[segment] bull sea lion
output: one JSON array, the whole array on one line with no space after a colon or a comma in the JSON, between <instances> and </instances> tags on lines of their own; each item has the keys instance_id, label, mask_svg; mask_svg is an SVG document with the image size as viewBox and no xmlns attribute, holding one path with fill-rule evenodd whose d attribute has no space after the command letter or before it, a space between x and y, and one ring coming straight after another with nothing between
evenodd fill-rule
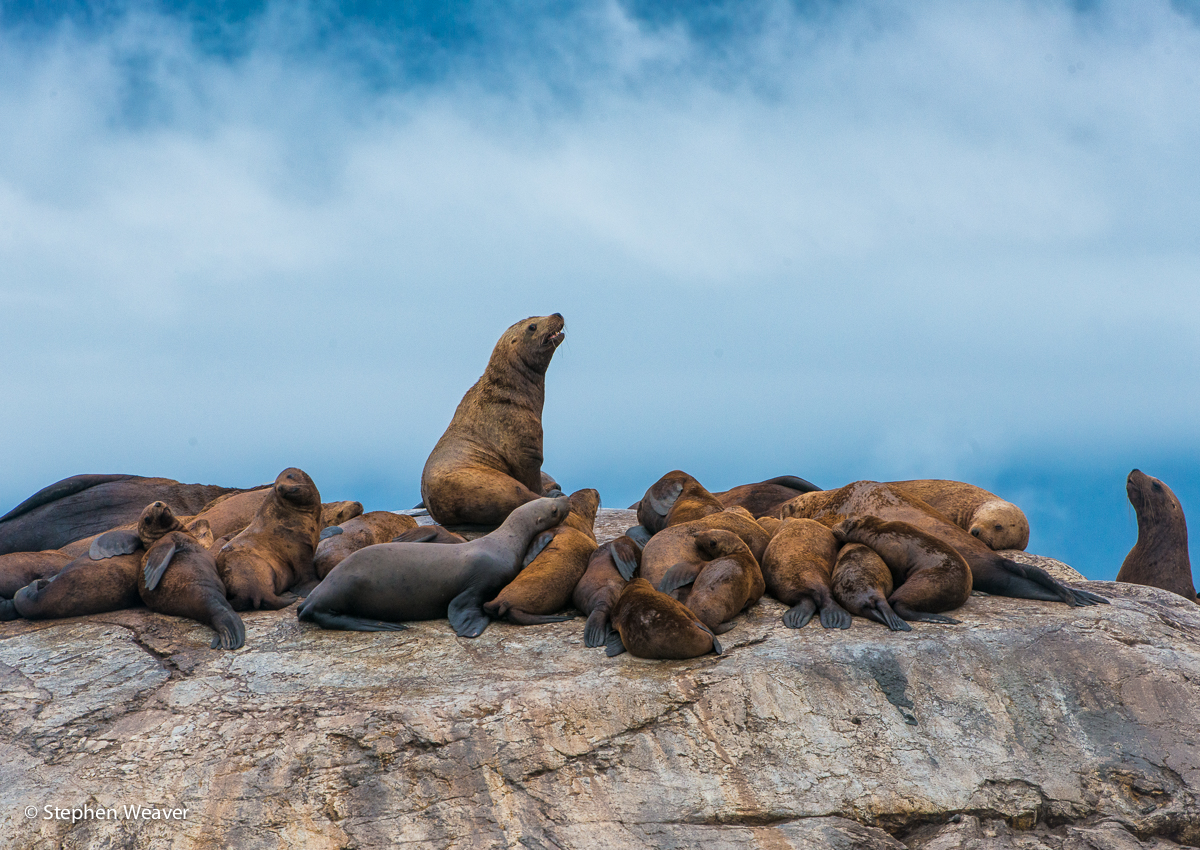
<instances>
[{"instance_id":1,"label":"bull sea lion","mask_svg":"<svg viewBox=\"0 0 1200 850\"><path fill-rule=\"evenodd\" d=\"M911 627L893 611L887 601L894 587L891 570L875 551L863 544L852 543L841 547L832 574L832 593L845 609L854 614L882 623L894 631L910 631Z\"/></svg>"},{"instance_id":2,"label":"bull sea lion","mask_svg":"<svg viewBox=\"0 0 1200 850\"><path fill-rule=\"evenodd\" d=\"M622 573L632 574L637 570L640 559L641 550L634 540L623 535L598 547L589 560L586 570L576 585L572 595L573 605L587 616L584 633L586 647L595 647L605 645L609 637L611 611L627 582Z\"/></svg>"},{"instance_id":3,"label":"bull sea lion","mask_svg":"<svg viewBox=\"0 0 1200 850\"><path fill-rule=\"evenodd\" d=\"M1000 555L927 504L885 484L872 481L858 481L838 489L803 494L780 507L778 515L783 518L795 516L811 518L831 527L844 518L854 516L875 516L883 520L905 522L918 528L948 544L964 558L970 567L974 588L992 595L1063 602L1071 606L1107 604L1107 600L1093 593L1062 584L1040 568L1015 562Z\"/></svg>"},{"instance_id":4,"label":"bull sea lion","mask_svg":"<svg viewBox=\"0 0 1200 850\"><path fill-rule=\"evenodd\" d=\"M569 496L570 511L557 527L541 532L531 543L525 555L521 571L495 598L483 605L484 611L491 617L525 625L565 621L570 616L553 616L569 604L575 587L587 568L591 556L597 547L594 531L595 517L600 504L599 493L593 489L582 489Z\"/></svg>"},{"instance_id":5,"label":"bull sea lion","mask_svg":"<svg viewBox=\"0 0 1200 850\"><path fill-rule=\"evenodd\" d=\"M1198 602L1191 571L1185 518L1181 504L1171 489L1161 481L1134 468L1127 477L1127 495L1136 512L1138 527L1137 541L1126 557L1115 581L1158 587L1170 591L1194 602Z\"/></svg>"},{"instance_id":6,"label":"bull sea lion","mask_svg":"<svg viewBox=\"0 0 1200 850\"><path fill-rule=\"evenodd\" d=\"M765 583L758 563L745 543L733 532L716 529L701 532L695 536L695 546L708 560L694 577L679 575L674 567L665 575L659 588L660 592L667 593L686 586L686 593L680 601L690 610L715 634L721 634L733 627L733 617L759 600L765 589Z\"/></svg>"},{"instance_id":7,"label":"bull sea lion","mask_svg":"<svg viewBox=\"0 0 1200 850\"><path fill-rule=\"evenodd\" d=\"M318 489L310 477L300 469L290 468L282 471L248 527L219 549L216 557L218 572L234 610L247 610L251 608L278 609L291 604L296 597L279 595L295 585L303 591L318 580L312 562L318 540L322 507Z\"/></svg>"},{"instance_id":8,"label":"bull sea lion","mask_svg":"<svg viewBox=\"0 0 1200 850\"><path fill-rule=\"evenodd\" d=\"M711 630L680 602L654 589L646 579L636 578L625 586L611 612L612 625L616 632L608 637L606 653L610 658L628 650L633 656L655 659L687 659L713 652L719 655L722 651L721 645Z\"/></svg>"},{"instance_id":9,"label":"bull sea lion","mask_svg":"<svg viewBox=\"0 0 1200 850\"><path fill-rule=\"evenodd\" d=\"M829 529L815 520L789 518L781 522L763 556L762 569L768 594L791 607L783 616L783 623L789 628L802 628L819 609L821 625L825 628L850 628L851 617L835 600L831 587L833 571L840 543Z\"/></svg>"},{"instance_id":10,"label":"bull sea lion","mask_svg":"<svg viewBox=\"0 0 1200 850\"><path fill-rule=\"evenodd\" d=\"M497 342L483 375L465 394L450 423L425 463L421 480L422 501L435 521L444 525L498 525L518 506L540 498L542 493L543 433L541 420L545 393L545 373L557 348L563 340L564 317L557 313L542 317L532 317L510 326Z\"/></svg>"},{"instance_id":11,"label":"bull sea lion","mask_svg":"<svg viewBox=\"0 0 1200 850\"><path fill-rule=\"evenodd\" d=\"M417 543L457 544L468 542L464 536L450 531L443 526L434 524L434 525L421 526L404 532L393 538L391 542L400 543L404 542Z\"/></svg>"},{"instance_id":12,"label":"bull sea lion","mask_svg":"<svg viewBox=\"0 0 1200 850\"><path fill-rule=\"evenodd\" d=\"M905 522L885 521L873 516L857 516L839 521L831 530L841 542L866 544L879 555L891 570L896 589L887 600L894 612L904 620L956 624L960 621L936 613L960 607L970 595L972 588L971 569L961 555L947 543Z\"/></svg>"},{"instance_id":13,"label":"bull sea lion","mask_svg":"<svg viewBox=\"0 0 1200 850\"><path fill-rule=\"evenodd\" d=\"M770 540L769 536L743 508L733 508L667 528L650 538L643 548L639 574L657 588L668 570L678 565L690 565L692 575L697 574L706 560L696 546L695 539L698 534L708 530L721 529L735 533L747 544L756 560L760 562ZM681 566L680 572L689 567Z\"/></svg>"},{"instance_id":14,"label":"bull sea lion","mask_svg":"<svg viewBox=\"0 0 1200 850\"><path fill-rule=\"evenodd\" d=\"M312 592L298 610L299 619L325 628L361 631L399 630L407 627L398 621L435 619L447 616L457 635L474 638L483 632L489 621L481 606L520 571L521 561L533 537L561 522L571 508L568 498L540 498L515 508L496 531L460 545L444 546L415 543L383 543L360 549L341 562Z\"/></svg>"},{"instance_id":15,"label":"bull sea lion","mask_svg":"<svg viewBox=\"0 0 1200 850\"><path fill-rule=\"evenodd\" d=\"M994 550L1014 549L1023 551L1028 544L1029 522L1019 507L977 486L952 480L907 480L888 482L890 486L926 503Z\"/></svg>"},{"instance_id":16,"label":"bull sea lion","mask_svg":"<svg viewBox=\"0 0 1200 850\"><path fill-rule=\"evenodd\" d=\"M319 534L320 539L313 558L314 568L318 579L322 579L339 563L355 551L370 545L392 541L396 536L418 527L416 520L410 516L400 515L387 511L373 511L325 528Z\"/></svg>"},{"instance_id":17,"label":"bull sea lion","mask_svg":"<svg viewBox=\"0 0 1200 850\"><path fill-rule=\"evenodd\" d=\"M636 507L639 524L652 535L670 526L698 519L724 509L720 501L692 476L680 470L674 470L664 475L649 488Z\"/></svg>"},{"instance_id":18,"label":"bull sea lion","mask_svg":"<svg viewBox=\"0 0 1200 850\"><path fill-rule=\"evenodd\" d=\"M817 486L806 480L795 476L785 475L757 483L741 485L726 491L718 492L712 494L724 508L738 506L746 508L753 516L757 517L769 514L776 510L784 503L802 493L821 490Z\"/></svg>"}]
</instances>

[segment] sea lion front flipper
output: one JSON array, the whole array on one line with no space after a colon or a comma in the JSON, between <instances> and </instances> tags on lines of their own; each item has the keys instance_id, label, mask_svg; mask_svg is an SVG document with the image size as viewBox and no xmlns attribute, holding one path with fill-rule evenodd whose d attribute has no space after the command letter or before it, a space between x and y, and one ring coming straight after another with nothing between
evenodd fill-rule
<instances>
[{"instance_id":1,"label":"sea lion front flipper","mask_svg":"<svg viewBox=\"0 0 1200 850\"><path fill-rule=\"evenodd\" d=\"M585 646L593 648L605 645L611 632L608 617L608 611L597 608L589 614L584 630Z\"/></svg>"},{"instance_id":2,"label":"sea lion front flipper","mask_svg":"<svg viewBox=\"0 0 1200 850\"><path fill-rule=\"evenodd\" d=\"M697 619L693 623L711 636L713 647L713 652L718 655L723 654L723 649L714 632Z\"/></svg>"},{"instance_id":3,"label":"sea lion front flipper","mask_svg":"<svg viewBox=\"0 0 1200 850\"><path fill-rule=\"evenodd\" d=\"M627 651L619 632L613 630L609 635L606 642L606 655L609 657L614 657Z\"/></svg>"},{"instance_id":4,"label":"sea lion front flipper","mask_svg":"<svg viewBox=\"0 0 1200 850\"><path fill-rule=\"evenodd\" d=\"M546 547L554 539L554 534L550 531L544 531L535 538L528 548L522 563L522 569L528 566Z\"/></svg>"},{"instance_id":5,"label":"sea lion front flipper","mask_svg":"<svg viewBox=\"0 0 1200 850\"><path fill-rule=\"evenodd\" d=\"M339 526L329 526L322 530L319 535L319 540L323 540L333 536L339 535L344 533L344 530Z\"/></svg>"},{"instance_id":6,"label":"sea lion front flipper","mask_svg":"<svg viewBox=\"0 0 1200 850\"><path fill-rule=\"evenodd\" d=\"M646 496L642 501L642 505L647 505L658 516L665 519L683 491L683 484L678 480L665 481L661 481L652 486Z\"/></svg>"},{"instance_id":7,"label":"sea lion front flipper","mask_svg":"<svg viewBox=\"0 0 1200 850\"><path fill-rule=\"evenodd\" d=\"M144 576L147 590L155 590L176 551L176 544L172 542L165 546L158 546L148 555L144 569Z\"/></svg>"},{"instance_id":8,"label":"sea lion front flipper","mask_svg":"<svg viewBox=\"0 0 1200 850\"><path fill-rule=\"evenodd\" d=\"M699 565L686 562L681 562L669 568L663 576L657 589L662 593L669 594L682 587L693 584L704 564Z\"/></svg>"},{"instance_id":9,"label":"sea lion front flipper","mask_svg":"<svg viewBox=\"0 0 1200 850\"><path fill-rule=\"evenodd\" d=\"M244 624L239 615L226 604L212 612L211 626L217 632L211 644L211 648L215 649L219 647L225 649L232 650L241 648L245 642L245 629Z\"/></svg>"},{"instance_id":10,"label":"sea lion front flipper","mask_svg":"<svg viewBox=\"0 0 1200 850\"><path fill-rule=\"evenodd\" d=\"M13 600L7 599L0 599L0 621L8 621L20 618L17 612Z\"/></svg>"},{"instance_id":11,"label":"sea lion front flipper","mask_svg":"<svg viewBox=\"0 0 1200 850\"><path fill-rule=\"evenodd\" d=\"M396 631L408 629L405 624L386 621L381 621L335 614L323 611L311 611L303 618L314 622L323 629L332 630L367 631Z\"/></svg>"},{"instance_id":12,"label":"sea lion front flipper","mask_svg":"<svg viewBox=\"0 0 1200 850\"><path fill-rule=\"evenodd\" d=\"M891 603L892 608L898 616L909 622L923 622L943 624L961 624L960 620L934 613L918 611L900 602Z\"/></svg>"},{"instance_id":13,"label":"sea lion front flipper","mask_svg":"<svg viewBox=\"0 0 1200 850\"><path fill-rule=\"evenodd\" d=\"M567 621L575 618L575 614L557 615L545 615L531 614L516 608L509 608L506 614L507 619L511 622L521 625L536 625Z\"/></svg>"},{"instance_id":14,"label":"sea lion front flipper","mask_svg":"<svg viewBox=\"0 0 1200 850\"><path fill-rule=\"evenodd\" d=\"M448 618L457 635L461 637L471 638L478 637L486 628L490 621L479 602L477 592L470 587L459 594L448 605Z\"/></svg>"},{"instance_id":15,"label":"sea lion front flipper","mask_svg":"<svg viewBox=\"0 0 1200 850\"><path fill-rule=\"evenodd\" d=\"M805 627L817 610L816 604L810 597L806 597L783 614L782 620L785 626L792 629L797 629Z\"/></svg>"},{"instance_id":16,"label":"sea lion front flipper","mask_svg":"<svg viewBox=\"0 0 1200 850\"><path fill-rule=\"evenodd\" d=\"M120 555L131 554L141 547L141 541L136 531L130 530L116 529L104 533L93 540L88 553L91 560L102 560Z\"/></svg>"},{"instance_id":17,"label":"sea lion front flipper","mask_svg":"<svg viewBox=\"0 0 1200 850\"><path fill-rule=\"evenodd\" d=\"M639 547L644 548L651 538L652 534L648 529L641 525L637 525L626 530L624 534L635 542Z\"/></svg>"}]
</instances>

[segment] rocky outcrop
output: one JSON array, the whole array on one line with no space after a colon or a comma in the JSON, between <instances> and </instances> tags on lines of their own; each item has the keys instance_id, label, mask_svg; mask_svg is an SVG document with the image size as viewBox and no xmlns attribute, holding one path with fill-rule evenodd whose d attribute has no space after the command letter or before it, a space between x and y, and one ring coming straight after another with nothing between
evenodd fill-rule
<instances>
[{"instance_id":1,"label":"rocky outcrop","mask_svg":"<svg viewBox=\"0 0 1200 850\"><path fill-rule=\"evenodd\" d=\"M419 623L399 633L330 633L297 621L294 610L246 613L246 647L234 653L210 649L208 628L141 609L63 621L0 623L0 847L374 847L379 846L601 848L1083 848L1167 847L1200 842L1200 606L1156 589L1091 581L1114 604L1081 609L1048 603L975 596L957 613L962 626L916 625L904 635L859 619L849 631L788 630L779 622L785 606L765 599L722 638L726 654L679 662L648 662L583 647L583 619L533 628L494 623L477 640L457 639L446 621ZM183 811L171 818L125 818L125 805ZM65 819L47 819L46 806L66 810ZM71 808L93 812L72 824Z\"/></svg>"}]
</instances>

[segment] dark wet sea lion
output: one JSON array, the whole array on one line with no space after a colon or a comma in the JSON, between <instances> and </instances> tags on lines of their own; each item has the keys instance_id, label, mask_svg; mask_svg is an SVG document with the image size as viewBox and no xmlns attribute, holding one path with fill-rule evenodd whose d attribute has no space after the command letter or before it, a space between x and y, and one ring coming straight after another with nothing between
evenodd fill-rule
<instances>
[{"instance_id":1,"label":"dark wet sea lion","mask_svg":"<svg viewBox=\"0 0 1200 850\"><path fill-rule=\"evenodd\" d=\"M496 619L505 618L514 623L530 625L562 621L571 618L566 616L554 616L570 603L574 589L587 568L591 555L597 548L594 532L595 517L600 504L599 493L593 489L582 489L569 496L570 512L559 525L541 533L532 540L523 560L523 568L493 599L483 605L484 612Z\"/></svg>"},{"instance_id":2,"label":"dark wet sea lion","mask_svg":"<svg viewBox=\"0 0 1200 850\"><path fill-rule=\"evenodd\" d=\"M895 589L887 600L894 612L904 620L956 624L960 621L939 614L960 607L970 595L972 588L971 571L965 560L953 547L930 534L905 522L885 521L873 516L857 516L840 521L831 531L842 542L866 544L879 555L891 570Z\"/></svg>"},{"instance_id":3,"label":"dark wet sea lion","mask_svg":"<svg viewBox=\"0 0 1200 850\"><path fill-rule=\"evenodd\" d=\"M1171 489L1161 481L1134 469L1127 478L1127 495L1136 512L1138 527L1137 541L1126 557L1115 581L1159 587L1198 603L1191 570L1185 517L1181 504Z\"/></svg>"},{"instance_id":4,"label":"dark wet sea lion","mask_svg":"<svg viewBox=\"0 0 1200 850\"><path fill-rule=\"evenodd\" d=\"M692 476L680 470L674 470L664 475L649 488L636 506L638 521L652 535L670 526L698 519L724 509L720 501Z\"/></svg>"},{"instance_id":5,"label":"dark wet sea lion","mask_svg":"<svg viewBox=\"0 0 1200 850\"><path fill-rule=\"evenodd\" d=\"M753 516L757 517L769 514L776 510L784 503L802 493L817 491L821 489L804 479L795 476L785 475L757 483L740 485L729 490L712 494L724 508L739 506L747 509Z\"/></svg>"},{"instance_id":6,"label":"dark wet sea lion","mask_svg":"<svg viewBox=\"0 0 1200 850\"><path fill-rule=\"evenodd\" d=\"M910 631L911 627L893 611L887 601L894 588L891 570L875 551L863 544L852 543L840 547L832 574L832 592L836 600L850 613L877 621L894 631Z\"/></svg>"},{"instance_id":7,"label":"dark wet sea lion","mask_svg":"<svg viewBox=\"0 0 1200 850\"><path fill-rule=\"evenodd\" d=\"M805 493L780 507L779 516L783 518L794 516L811 518L831 527L844 518L854 516L875 516L883 520L905 522L930 534L949 545L963 557L970 566L974 588L992 595L1063 602L1069 605L1107 604L1107 600L1088 591L1064 585L1039 568L1006 559L925 503L885 484L872 481L858 481L835 490Z\"/></svg>"},{"instance_id":8,"label":"dark wet sea lion","mask_svg":"<svg viewBox=\"0 0 1200 850\"><path fill-rule=\"evenodd\" d=\"M432 525L420 526L414 529L408 530L393 538L391 542L399 543L403 542L422 543L457 544L468 542L464 536L450 531L443 526L436 524Z\"/></svg>"},{"instance_id":9,"label":"dark wet sea lion","mask_svg":"<svg viewBox=\"0 0 1200 850\"><path fill-rule=\"evenodd\" d=\"M669 570L679 564L691 564L695 575L707 559L696 547L695 539L697 534L708 530L721 529L735 533L747 544L756 560L760 560L770 540L769 536L743 508L733 508L667 528L650 538L643 549L639 575L657 587Z\"/></svg>"},{"instance_id":10,"label":"dark wet sea lion","mask_svg":"<svg viewBox=\"0 0 1200 850\"><path fill-rule=\"evenodd\" d=\"M564 318L558 313L542 317L532 317L510 326L497 342L483 376L466 392L447 428L425 463L421 481L422 501L435 521L444 525L499 525L515 507L541 497L543 452L542 414L545 391L545 374L556 349L563 339Z\"/></svg>"},{"instance_id":11,"label":"dark wet sea lion","mask_svg":"<svg viewBox=\"0 0 1200 850\"><path fill-rule=\"evenodd\" d=\"M765 583L758 563L745 543L733 532L718 529L700 532L695 539L696 546L707 560L699 572L688 584L675 586L671 570L664 578L660 592L668 593L678 587L686 591L681 601L715 634L721 634L733 627L732 619L739 613L759 600L764 593Z\"/></svg>"},{"instance_id":12,"label":"dark wet sea lion","mask_svg":"<svg viewBox=\"0 0 1200 850\"><path fill-rule=\"evenodd\" d=\"M612 625L616 633L609 636L606 654L612 657L626 651L637 657L656 659L687 659L713 652L721 655L722 649L715 635L693 612L673 598L657 591L645 579L635 578L625 586L611 612Z\"/></svg>"},{"instance_id":13,"label":"dark wet sea lion","mask_svg":"<svg viewBox=\"0 0 1200 850\"><path fill-rule=\"evenodd\" d=\"M1016 549L1024 550L1029 542L1029 522L1019 507L982 488L967 483L949 480L908 480L888 482L890 486L926 503L994 550Z\"/></svg>"},{"instance_id":14,"label":"dark wet sea lion","mask_svg":"<svg viewBox=\"0 0 1200 850\"><path fill-rule=\"evenodd\" d=\"M62 549L69 543L127 524L135 523L146 504L159 500L166 502L179 515L193 515L222 494L240 492L240 489L198 484L184 484L167 478L147 478L130 475L76 475L44 488L0 518L0 553Z\"/></svg>"},{"instance_id":15,"label":"dark wet sea lion","mask_svg":"<svg viewBox=\"0 0 1200 850\"><path fill-rule=\"evenodd\" d=\"M249 526L219 549L216 555L218 572L234 610L247 610L251 608L276 609L285 607L295 600L294 596L280 596L295 586L303 592L317 581L313 559L319 535L322 508L319 491L310 477L300 469L290 468L280 472L274 485Z\"/></svg>"},{"instance_id":16,"label":"dark wet sea lion","mask_svg":"<svg viewBox=\"0 0 1200 850\"><path fill-rule=\"evenodd\" d=\"M762 569L768 594L791 607L783 616L783 623L790 628L801 628L806 624L819 609L821 625L825 628L850 628L851 617L835 600L831 587L833 569L841 544L829 529L815 520L790 518L781 522L763 556Z\"/></svg>"},{"instance_id":17,"label":"dark wet sea lion","mask_svg":"<svg viewBox=\"0 0 1200 850\"><path fill-rule=\"evenodd\" d=\"M416 520L410 516L396 514L390 511L374 511L347 520L342 523L325 528L320 534L320 539L314 554L314 568L318 578L322 579L339 563L355 551L370 545L392 541L396 536L418 527Z\"/></svg>"},{"instance_id":18,"label":"dark wet sea lion","mask_svg":"<svg viewBox=\"0 0 1200 850\"><path fill-rule=\"evenodd\" d=\"M372 631L404 629L401 621L447 618L460 637L477 637L490 622L481 605L503 587L520 571L522 559L534 537L561 522L571 508L567 496L554 498L541 498L517 507L498 529L480 538L457 545L443 546L420 543L383 543L361 549L342 561L311 593L298 609L299 619L329 629Z\"/></svg>"},{"instance_id":19,"label":"dark wet sea lion","mask_svg":"<svg viewBox=\"0 0 1200 850\"><path fill-rule=\"evenodd\" d=\"M611 611L626 583L622 570L631 575L638 569L641 551L636 542L627 536L621 536L598 547L589 560L586 570L576 585L572 595L573 605L587 617L584 633L586 647L596 647L605 645L609 636Z\"/></svg>"}]
</instances>

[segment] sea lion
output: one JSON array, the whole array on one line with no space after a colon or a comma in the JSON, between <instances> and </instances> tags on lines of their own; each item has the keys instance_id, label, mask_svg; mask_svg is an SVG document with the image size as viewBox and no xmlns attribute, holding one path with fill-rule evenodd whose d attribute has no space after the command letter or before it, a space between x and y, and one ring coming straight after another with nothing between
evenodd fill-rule
<instances>
[{"instance_id":1,"label":"sea lion","mask_svg":"<svg viewBox=\"0 0 1200 850\"><path fill-rule=\"evenodd\" d=\"M841 545L830 529L814 520L789 518L782 521L766 549L761 566L768 594L791 607L782 617L787 628L802 628L819 609L821 625L825 628L850 628L851 616L835 601L831 588L833 568Z\"/></svg>"},{"instance_id":2,"label":"sea lion","mask_svg":"<svg viewBox=\"0 0 1200 850\"><path fill-rule=\"evenodd\" d=\"M364 548L347 557L316 587L298 610L299 619L325 628L364 631L396 630L407 628L399 621L447 618L460 637L478 637L490 622L481 605L514 578L533 537L561 522L571 508L567 497L541 498L515 508L496 531L459 545L443 546L420 543L383 543Z\"/></svg>"},{"instance_id":3,"label":"sea lion","mask_svg":"<svg viewBox=\"0 0 1200 850\"><path fill-rule=\"evenodd\" d=\"M468 542L464 536L450 531L443 526L435 524L433 525L421 526L404 532L393 538L390 542L399 543L405 542L418 543L458 544Z\"/></svg>"},{"instance_id":4,"label":"sea lion","mask_svg":"<svg viewBox=\"0 0 1200 850\"><path fill-rule=\"evenodd\" d=\"M904 620L956 624L961 622L937 613L960 607L970 595L972 588L971 570L964 558L948 544L916 527L900 521L885 521L873 516L856 516L839 522L832 530L837 539L845 543L860 543L868 546L878 554L891 570L896 589L887 599L894 612Z\"/></svg>"},{"instance_id":5,"label":"sea lion","mask_svg":"<svg viewBox=\"0 0 1200 850\"><path fill-rule=\"evenodd\" d=\"M1170 591L1194 602L1198 602L1191 571L1185 518L1181 504L1171 489L1161 481L1134 469L1128 474L1126 488L1128 497L1136 512L1138 528L1137 541L1126 557L1115 581L1158 587Z\"/></svg>"},{"instance_id":6,"label":"sea lion","mask_svg":"<svg viewBox=\"0 0 1200 850\"><path fill-rule=\"evenodd\" d=\"M692 575L697 574L707 560L696 546L695 536L707 530L721 529L735 533L747 544L756 560L760 561L770 541L769 536L743 508L733 508L667 528L651 537L643 549L639 574L657 588L668 571L679 564L678 573L690 569Z\"/></svg>"},{"instance_id":7,"label":"sea lion","mask_svg":"<svg viewBox=\"0 0 1200 850\"><path fill-rule=\"evenodd\" d=\"M0 518L0 553L61 549L70 543L123 525L136 523L143 507L154 501L162 500L171 506L177 515L193 515L222 494L242 492L239 488L230 488L213 485L185 484L166 478L148 478L131 475L76 475L42 489Z\"/></svg>"},{"instance_id":8,"label":"sea lion","mask_svg":"<svg viewBox=\"0 0 1200 850\"><path fill-rule=\"evenodd\" d=\"M639 523L652 535L668 527L704 517L724 509L721 502L692 476L680 470L674 470L665 474L648 489L636 507Z\"/></svg>"},{"instance_id":9,"label":"sea lion","mask_svg":"<svg viewBox=\"0 0 1200 850\"><path fill-rule=\"evenodd\" d=\"M1040 568L1006 559L927 504L885 484L872 481L858 481L838 489L803 494L781 506L778 513L780 517L808 517L831 527L844 518L854 516L875 516L883 520L906 522L947 543L964 558L970 567L974 589L993 595L1063 602L1071 606L1107 604L1107 600L1093 593L1062 584Z\"/></svg>"},{"instance_id":10,"label":"sea lion","mask_svg":"<svg viewBox=\"0 0 1200 850\"><path fill-rule=\"evenodd\" d=\"M926 503L994 550L1024 550L1029 543L1029 521L1019 507L978 486L951 480L906 480L889 482L890 486Z\"/></svg>"},{"instance_id":11,"label":"sea lion","mask_svg":"<svg viewBox=\"0 0 1200 850\"><path fill-rule=\"evenodd\" d=\"M838 552L832 575L831 589L834 597L849 612L882 623L894 631L910 631L911 627L892 610L887 600L894 587L891 570L874 550L863 544L853 543L842 546Z\"/></svg>"},{"instance_id":12,"label":"sea lion","mask_svg":"<svg viewBox=\"0 0 1200 850\"><path fill-rule=\"evenodd\" d=\"M712 494L724 508L739 506L744 507L755 517L766 515L776 510L784 503L802 493L821 490L817 486L806 480L795 476L785 475L752 484L741 485L722 492L716 492Z\"/></svg>"},{"instance_id":13,"label":"sea lion","mask_svg":"<svg viewBox=\"0 0 1200 850\"><path fill-rule=\"evenodd\" d=\"M687 589L680 601L690 610L715 634L721 634L733 627L733 617L760 599L765 589L764 579L758 563L745 543L734 532L718 529L700 532L695 538L695 545L707 560L695 576L681 576L674 567L665 575L659 588L660 592L669 594L677 589Z\"/></svg>"},{"instance_id":14,"label":"sea lion","mask_svg":"<svg viewBox=\"0 0 1200 850\"><path fill-rule=\"evenodd\" d=\"M17 591L34 581L53 576L73 560L72 556L60 550L48 550L36 552L17 552L0 555L0 598L11 599Z\"/></svg>"},{"instance_id":15,"label":"sea lion","mask_svg":"<svg viewBox=\"0 0 1200 850\"><path fill-rule=\"evenodd\" d=\"M722 651L721 645L711 630L680 602L654 589L646 579L635 578L625 586L611 612L612 625L616 632L608 637L606 653L610 658L628 650L633 656L656 659L687 659L713 652L719 655Z\"/></svg>"},{"instance_id":16,"label":"sea lion","mask_svg":"<svg viewBox=\"0 0 1200 850\"><path fill-rule=\"evenodd\" d=\"M234 610L277 609L291 604L297 597L279 595L295 585L305 592L317 579L312 560L318 540L322 507L318 489L310 477L299 468L283 470L249 526L221 547L216 556L218 572Z\"/></svg>"},{"instance_id":17,"label":"sea lion","mask_svg":"<svg viewBox=\"0 0 1200 850\"><path fill-rule=\"evenodd\" d=\"M591 555L586 570L575 586L572 596L574 606L587 617L584 630L585 646L594 647L605 645L609 637L611 611L627 582L621 572L632 575L638 568L641 551L639 546L630 538L623 535L598 547Z\"/></svg>"},{"instance_id":18,"label":"sea lion","mask_svg":"<svg viewBox=\"0 0 1200 850\"><path fill-rule=\"evenodd\" d=\"M389 511L373 511L325 528L319 534L320 539L314 554L313 563L318 579L322 579L339 563L352 553L366 546L391 541L398 535L418 527L415 519L411 516L399 515Z\"/></svg>"},{"instance_id":19,"label":"sea lion","mask_svg":"<svg viewBox=\"0 0 1200 850\"><path fill-rule=\"evenodd\" d=\"M531 543L523 560L523 569L493 599L483 605L484 611L494 619L506 618L511 622L528 625L558 622L572 618L568 616L553 616L569 604L575 587L587 568L591 555L597 548L594 532L595 517L600 504L599 493L593 489L582 489L569 496L570 511L558 526L540 533Z\"/></svg>"},{"instance_id":20,"label":"sea lion","mask_svg":"<svg viewBox=\"0 0 1200 850\"><path fill-rule=\"evenodd\" d=\"M770 516L755 516L756 523L773 539L775 535L782 525L782 521L778 517Z\"/></svg>"},{"instance_id":21,"label":"sea lion","mask_svg":"<svg viewBox=\"0 0 1200 850\"><path fill-rule=\"evenodd\" d=\"M557 347L563 340L564 317L557 313L542 317L532 317L510 326L497 342L482 377L465 393L448 427L426 460L421 479L422 501L435 521L444 525L499 525L515 507L542 497L543 430L541 420L545 391L545 374Z\"/></svg>"},{"instance_id":22,"label":"sea lion","mask_svg":"<svg viewBox=\"0 0 1200 850\"><path fill-rule=\"evenodd\" d=\"M141 600L154 611L187 618L210 625L216 633L210 648L238 649L245 644L245 628L241 619L226 599L226 588L218 575L215 557L202 540L181 529L174 529L150 545L140 560L140 568L136 572L136 587Z\"/></svg>"}]
</instances>

